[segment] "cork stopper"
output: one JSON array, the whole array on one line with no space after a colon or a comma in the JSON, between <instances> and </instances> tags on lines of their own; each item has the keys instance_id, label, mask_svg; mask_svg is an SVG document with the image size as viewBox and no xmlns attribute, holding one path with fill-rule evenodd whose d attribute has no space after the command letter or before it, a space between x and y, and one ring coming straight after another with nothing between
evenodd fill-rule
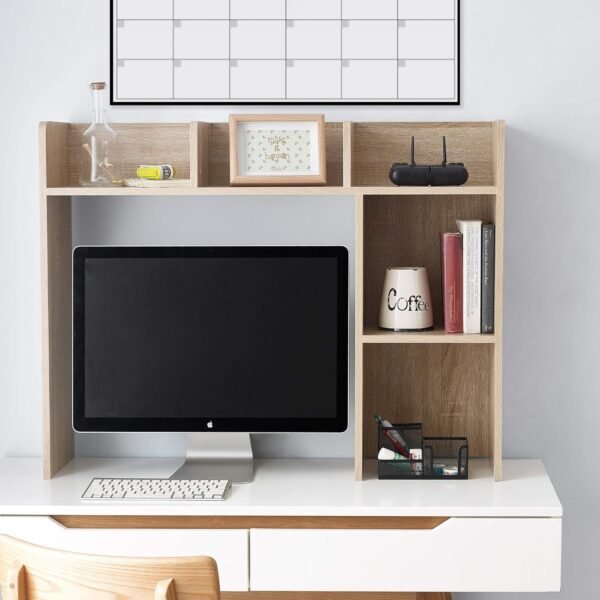
<instances>
[{"instance_id":1,"label":"cork stopper","mask_svg":"<svg viewBox=\"0 0 600 600\"><path fill-rule=\"evenodd\" d=\"M106 83L104 82L92 82L90 85L90 89L93 90L104 90L106 87Z\"/></svg>"}]
</instances>

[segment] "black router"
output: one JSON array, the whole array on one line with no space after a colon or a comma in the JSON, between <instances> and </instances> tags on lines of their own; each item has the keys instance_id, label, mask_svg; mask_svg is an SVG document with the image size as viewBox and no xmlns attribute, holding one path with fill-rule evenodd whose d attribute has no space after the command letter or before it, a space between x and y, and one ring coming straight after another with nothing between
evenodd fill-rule
<instances>
[{"instance_id":1,"label":"black router","mask_svg":"<svg viewBox=\"0 0 600 600\"><path fill-rule=\"evenodd\" d=\"M414 135L411 141L411 163L394 163L391 168L389 174L390 181L397 186L456 186L463 185L468 179L468 172L463 163L447 163L446 150L446 136L443 137L443 159L441 164L437 165L420 165L416 164L415 160Z\"/></svg>"}]
</instances>

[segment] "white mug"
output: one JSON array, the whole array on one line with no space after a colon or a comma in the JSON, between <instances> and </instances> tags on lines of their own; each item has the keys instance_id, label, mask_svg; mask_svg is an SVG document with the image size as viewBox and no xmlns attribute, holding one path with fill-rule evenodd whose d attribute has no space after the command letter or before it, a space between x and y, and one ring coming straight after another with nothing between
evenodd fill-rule
<instances>
[{"instance_id":1,"label":"white mug","mask_svg":"<svg viewBox=\"0 0 600 600\"><path fill-rule=\"evenodd\" d=\"M433 328L433 313L431 303L431 296L426 267L389 267L386 271L380 309L379 324L380 328L395 331L425 331Z\"/></svg>"}]
</instances>

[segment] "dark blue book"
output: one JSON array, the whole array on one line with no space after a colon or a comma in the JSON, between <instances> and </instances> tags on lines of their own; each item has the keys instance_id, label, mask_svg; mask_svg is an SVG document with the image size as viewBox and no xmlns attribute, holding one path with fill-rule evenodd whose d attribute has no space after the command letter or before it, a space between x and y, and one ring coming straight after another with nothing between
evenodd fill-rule
<instances>
[{"instance_id":1,"label":"dark blue book","mask_svg":"<svg viewBox=\"0 0 600 600\"><path fill-rule=\"evenodd\" d=\"M494 309L495 275L495 224L484 224L482 227L482 250L481 259L482 263L481 276L481 333L494 333Z\"/></svg>"}]
</instances>

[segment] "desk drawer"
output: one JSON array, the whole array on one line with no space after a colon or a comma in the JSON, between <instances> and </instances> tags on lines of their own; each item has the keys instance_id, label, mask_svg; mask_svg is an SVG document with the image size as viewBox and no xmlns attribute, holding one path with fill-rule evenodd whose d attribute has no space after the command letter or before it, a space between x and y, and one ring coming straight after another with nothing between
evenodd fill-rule
<instances>
[{"instance_id":1,"label":"desk drawer","mask_svg":"<svg viewBox=\"0 0 600 600\"><path fill-rule=\"evenodd\" d=\"M213 557L218 564L221 587L222 591L248 591L248 530L143 529L71 529L64 527L50 517L20 517L0 517L0 532L37 544L54 548L77 552L97 554L128 556L190 556L207 555Z\"/></svg>"},{"instance_id":2,"label":"desk drawer","mask_svg":"<svg viewBox=\"0 0 600 600\"><path fill-rule=\"evenodd\" d=\"M251 568L250 573L250 589L258 591L344 591L399 592L415 590L465 592L527 592L558 591L560 587L561 549L561 519L547 518L451 518L435 528L426 530L326 530L252 529L250 535Z\"/></svg>"}]
</instances>

